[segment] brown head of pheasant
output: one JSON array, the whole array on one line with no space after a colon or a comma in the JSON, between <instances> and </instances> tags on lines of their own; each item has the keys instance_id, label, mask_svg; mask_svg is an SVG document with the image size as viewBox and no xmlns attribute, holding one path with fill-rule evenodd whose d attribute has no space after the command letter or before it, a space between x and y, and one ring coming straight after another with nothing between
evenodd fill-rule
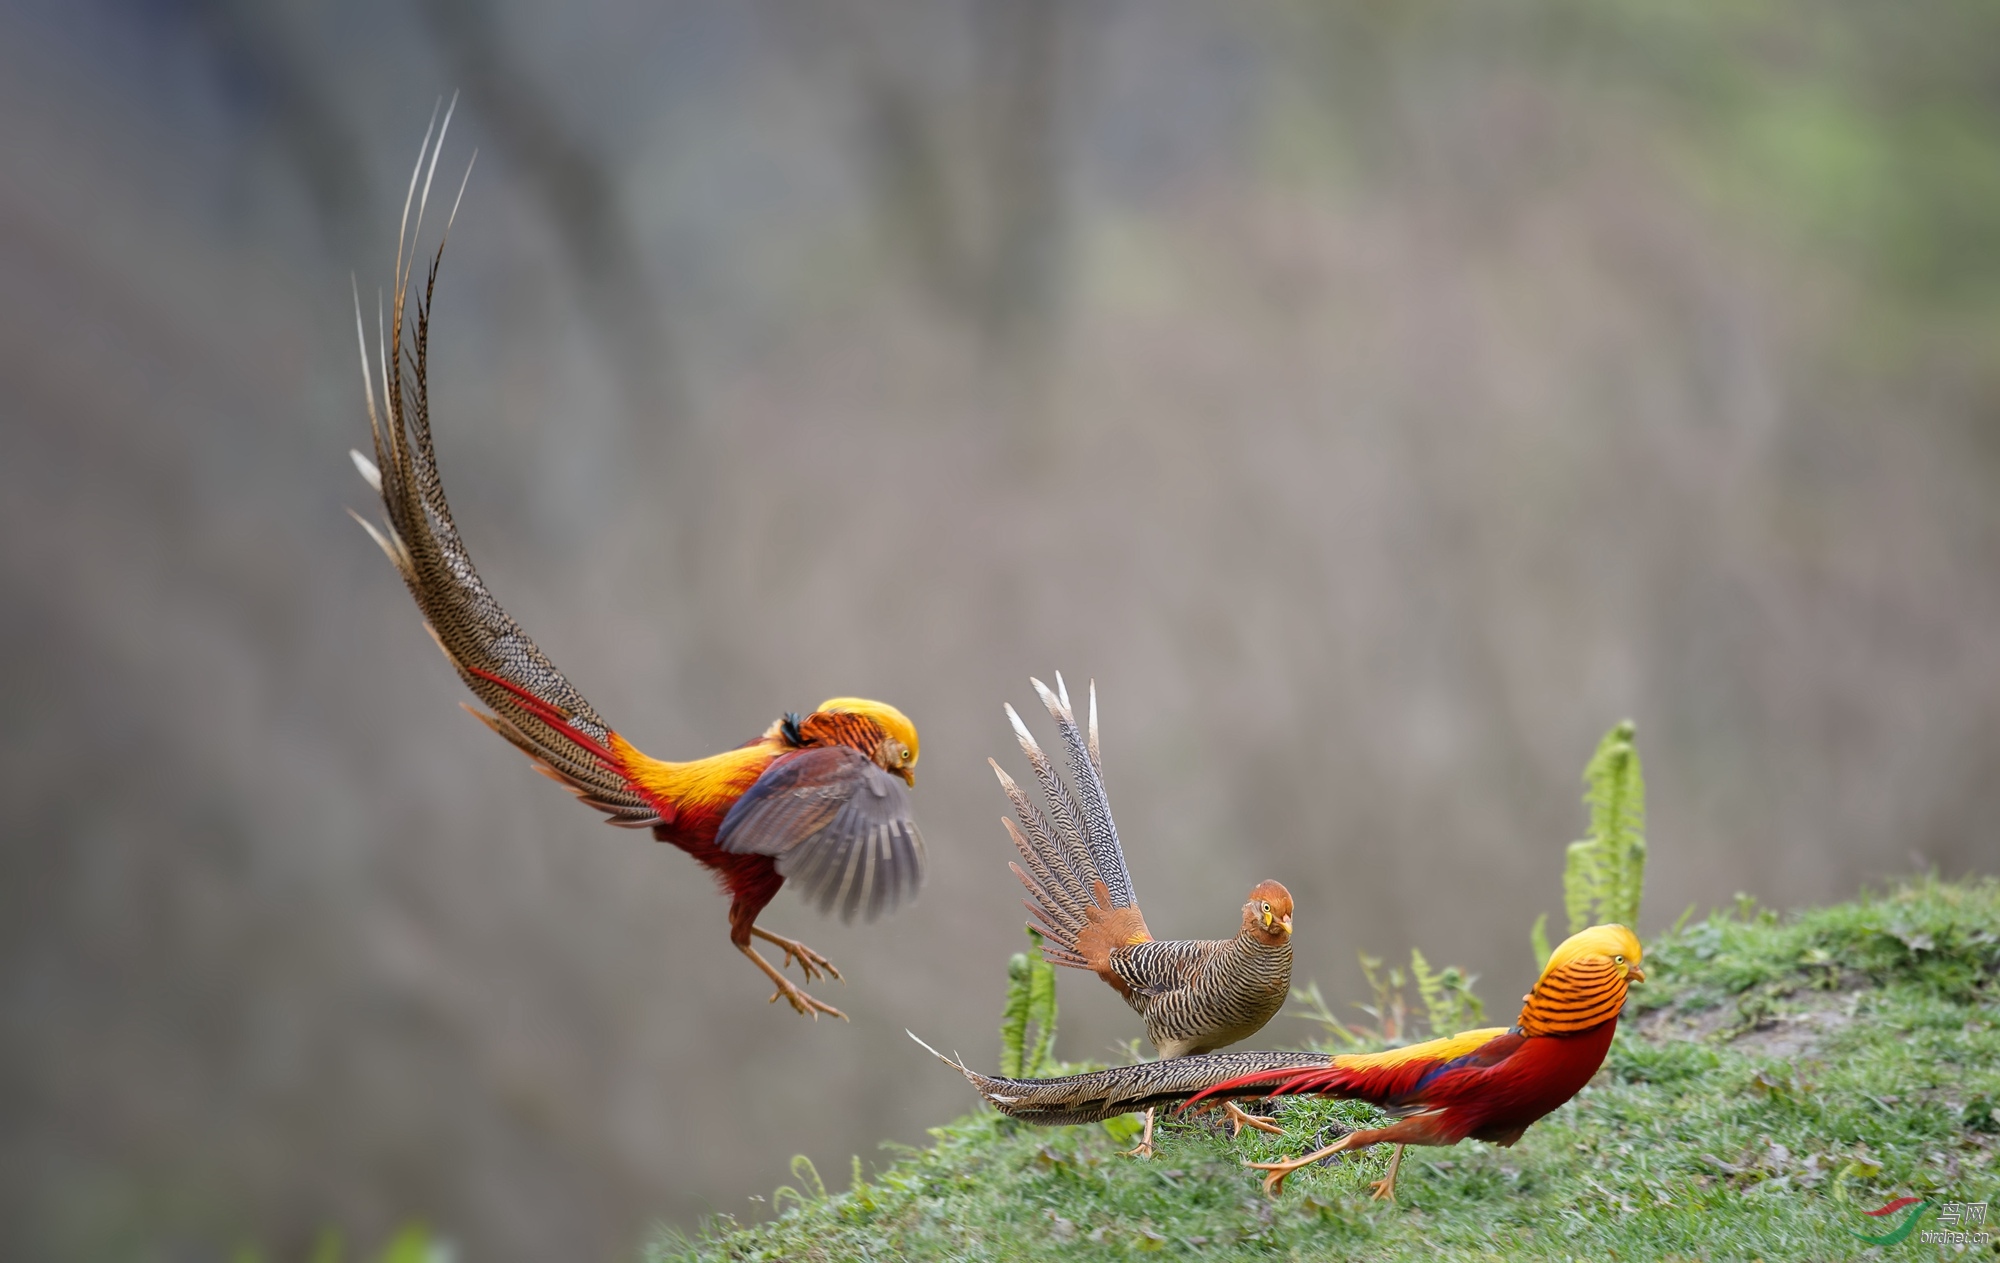
<instances>
[{"instance_id":1,"label":"brown head of pheasant","mask_svg":"<svg viewBox=\"0 0 2000 1263\"><path fill-rule=\"evenodd\" d=\"M1289 942L1292 934L1293 902L1289 891L1283 884L1273 880L1266 880L1253 887L1244 906L1240 937L1246 937L1266 946L1273 947Z\"/></svg>"}]
</instances>

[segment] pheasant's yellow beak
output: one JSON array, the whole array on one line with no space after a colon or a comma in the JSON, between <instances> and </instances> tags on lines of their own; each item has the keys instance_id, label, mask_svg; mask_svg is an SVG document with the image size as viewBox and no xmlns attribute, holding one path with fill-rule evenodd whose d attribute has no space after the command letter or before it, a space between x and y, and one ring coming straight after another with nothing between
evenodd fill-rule
<instances>
[{"instance_id":1,"label":"pheasant's yellow beak","mask_svg":"<svg viewBox=\"0 0 2000 1263\"><path fill-rule=\"evenodd\" d=\"M1643 983L1646 977L1643 969L1636 965L1628 966L1627 973L1628 982L1635 983Z\"/></svg>"},{"instance_id":2,"label":"pheasant's yellow beak","mask_svg":"<svg viewBox=\"0 0 2000 1263\"><path fill-rule=\"evenodd\" d=\"M1279 926L1283 933L1288 936L1292 933L1293 925L1293 918L1288 915L1281 919Z\"/></svg>"},{"instance_id":3,"label":"pheasant's yellow beak","mask_svg":"<svg viewBox=\"0 0 2000 1263\"><path fill-rule=\"evenodd\" d=\"M909 786L914 787L914 770L908 766L894 769L896 774L901 776Z\"/></svg>"}]
</instances>

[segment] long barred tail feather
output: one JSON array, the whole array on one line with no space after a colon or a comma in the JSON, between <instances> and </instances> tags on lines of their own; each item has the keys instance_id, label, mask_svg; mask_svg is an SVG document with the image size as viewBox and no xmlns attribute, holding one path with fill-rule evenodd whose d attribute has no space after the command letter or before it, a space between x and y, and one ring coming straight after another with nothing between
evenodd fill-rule
<instances>
[{"instance_id":1,"label":"long barred tail feather","mask_svg":"<svg viewBox=\"0 0 2000 1263\"><path fill-rule=\"evenodd\" d=\"M1043 955L1054 963L1094 970L1124 990L1109 969L1108 953L1121 945L1147 940L1103 782L1094 682L1090 690L1089 732L1079 731L1061 674L1053 692L1038 680L1031 681L1057 725L1065 749L1067 781L1011 705L1003 708L1044 795L1046 811L994 760L988 760L1014 811L1015 820L1002 819L1021 861L1010 866L1030 897L1025 903L1044 939Z\"/></svg>"},{"instance_id":2,"label":"long barred tail feather","mask_svg":"<svg viewBox=\"0 0 2000 1263\"><path fill-rule=\"evenodd\" d=\"M966 1078L988 1103L1005 1115L1038 1125L1088 1123L1151 1108L1182 1105L1204 1094L1249 1097L1269 1095L1270 1089L1241 1081L1258 1077L1268 1078L1299 1070L1323 1070L1331 1063L1330 1055L1305 1052L1225 1052L1148 1062L1057 1078L1029 1080L985 1076L936 1051L912 1034L911 1038ZM1239 1086L1223 1087L1236 1080Z\"/></svg>"},{"instance_id":3,"label":"long barred tail feather","mask_svg":"<svg viewBox=\"0 0 2000 1263\"><path fill-rule=\"evenodd\" d=\"M1041 825L1053 844L1049 854L1063 858L1064 864L1079 876L1086 885L1099 879L1093 861L1096 853L1084 834L1081 813L1070 790L1010 703L1002 706L1048 802L1048 816L1033 808L1021 817L1031 836L1035 836L1035 824ZM1017 814L1022 805L1016 802Z\"/></svg>"},{"instance_id":4,"label":"long barred tail feather","mask_svg":"<svg viewBox=\"0 0 2000 1263\"><path fill-rule=\"evenodd\" d=\"M378 317L378 347L372 364L356 286L357 336L375 457L352 453L357 469L384 504L382 529L356 516L402 575L431 632L468 687L492 712L476 716L535 760L542 769L619 824L636 827L660 822L660 811L627 780L609 746L612 730L494 599L473 565L456 528L437 469L428 410L427 370L428 326L439 267L459 203L456 199L414 304L409 292L430 191L452 114L450 109L426 131L406 194L388 318ZM471 164L457 194L462 199Z\"/></svg>"},{"instance_id":5,"label":"long barred tail feather","mask_svg":"<svg viewBox=\"0 0 2000 1263\"><path fill-rule=\"evenodd\" d=\"M1101 776L1101 763L1096 740L1096 711L1094 681L1089 685L1091 730L1088 742L1078 729L1061 672L1056 673L1057 689L1053 694L1040 680L1030 680L1057 725L1068 754L1068 765L1077 790L1089 852L1099 880L1106 884L1114 907L1134 906L1137 901Z\"/></svg>"},{"instance_id":6,"label":"long barred tail feather","mask_svg":"<svg viewBox=\"0 0 2000 1263\"><path fill-rule=\"evenodd\" d=\"M1084 910L1090 903L1089 887L1096 879L1095 869L1089 866L1087 851L1075 851L1058 844L1047 819L998 763L988 759L1019 820L1019 827L1003 817L1003 823L1028 869L1035 875L1030 891L1054 914L1073 929L1082 927L1085 917Z\"/></svg>"},{"instance_id":7,"label":"long barred tail feather","mask_svg":"<svg viewBox=\"0 0 2000 1263\"><path fill-rule=\"evenodd\" d=\"M1276 1096L1313 1094L1350 1095L1341 1089L1351 1087L1354 1076L1334 1060L1325 1065L1302 1067L1277 1067L1250 1072L1213 1084L1187 1100L1190 1105L1209 1099L1245 1094Z\"/></svg>"}]
</instances>

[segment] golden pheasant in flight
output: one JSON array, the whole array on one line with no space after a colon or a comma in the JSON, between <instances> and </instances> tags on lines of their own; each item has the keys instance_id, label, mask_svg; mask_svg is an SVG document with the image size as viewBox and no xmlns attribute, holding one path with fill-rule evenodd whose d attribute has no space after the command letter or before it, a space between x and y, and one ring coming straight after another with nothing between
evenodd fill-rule
<instances>
[{"instance_id":1,"label":"golden pheasant in flight","mask_svg":"<svg viewBox=\"0 0 2000 1263\"><path fill-rule=\"evenodd\" d=\"M980 1075L945 1057L1003 1114L1043 1125L1082 1123L1166 1105L1192 1105L1211 1099L1296 1094L1365 1100L1400 1118L1387 1127L1353 1131L1315 1152L1284 1162L1250 1164L1266 1171L1265 1190L1275 1195L1290 1172L1334 1154L1388 1142L1400 1146L1387 1176L1374 1187L1377 1198L1392 1198L1401 1145L1450 1146L1469 1138L1509 1147L1534 1123L1571 1099L1602 1066L1631 984L1643 981L1641 944L1628 927L1612 924L1587 928L1555 948L1513 1027L1480 1029L1385 1052L1341 1055L1264 1052L1218 1053L1043 1080L998 1079Z\"/></svg>"},{"instance_id":2,"label":"golden pheasant in flight","mask_svg":"<svg viewBox=\"0 0 2000 1263\"><path fill-rule=\"evenodd\" d=\"M1030 680L1058 727L1075 789L1073 793L1010 704L1004 708L1049 805L1045 815L996 761L989 760L1020 822L1001 818L1024 863L1008 865L1032 897L1024 902L1045 938L1043 953L1051 962L1096 973L1142 1016L1148 1038L1167 1060L1208 1053L1251 1036L1279 1012L1289 993L1292 962L1293 901L1286 887L1264 880L1250 890L1237 934L1230 939L1159 941L1151 938L1136 899L1102 780L1094 680L1089 687L1089 736L1079 732L1061 674L1053 693L1040 680ZM1281 1128L1224 1104L1238 1132L1244 1124L1277 1133ZM1144 1134L1133 1154L1150 1155L1154 1114L1147 1109Z\"/></svg>"},{"instance_id":3,"label":"golden pheasant in flight","mask_svg":"<svg viewBox=\"0 0 2000 1263\"><path fill-rule=\"evenodd\" d=\"M745 745L690 762L668 762L645 755L609 726L495 600L472 564L452 518L435 460L427 406L427 335L443 241L430 263L423 293L409 301L414 250L438 157L427 130L402 216L406 229L414 203L417 229L399 237L390 321L372 365L355 302L374 457L352 453L356 466L381 498L386 519L382 530L355 515L397 567L436 642L489 713L465 708L617 826L648 829L713 872L730 898L730 939L800 1014L845 1016L792 983L755 948L753 939L772 944L810 980L840 973L823 955L757 925L758 915L789 879L822 911L873 918L915 892L923 877L926 853L909 806L920 742L911 721L893 705L859 698L832 698L807 715L786 714Z\"/></svg>"}]
</instances>

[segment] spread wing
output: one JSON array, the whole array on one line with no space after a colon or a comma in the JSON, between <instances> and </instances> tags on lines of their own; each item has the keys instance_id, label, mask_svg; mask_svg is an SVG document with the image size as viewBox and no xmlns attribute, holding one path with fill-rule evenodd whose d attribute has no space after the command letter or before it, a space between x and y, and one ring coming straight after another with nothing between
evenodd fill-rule
<instances>
[{"instance_id":1,"label":"spread wing","mask_svg":"<svg viewBox=\"0 0 2000 1263\"><path fill-rule=\"evenodd\" d=\"M778 870L824 913L837 907L844 921L861 911L870 921L916 891L923 878L926 857L904 782L849 746L812 747L779 757L733 805L718 830L716 842L725 851L775 856Z\"/></svg>"},{"instance_id":2,"label":"spread wing","mask_svg":"<svg viewBox=\"0 0 2000 1263\"><path fill-rule=\"evenodd\" d=\"M355 465L381 498L385 521L381 529L356 516L397 567L433 635L471 691L492 709L474 716L526 753L545 771L620 825L637 828L657 823L670 816L626 777L612 730L492 596L476 570L457 532L438 472L429 421L426 370L430 303L444 244L432 260L423 291L410 302L414 258L405 258L400 237L391 315L376 364L371 364L363 334L362 361L373 440L373 459L354 452ZM411 201L421 186L426 202L437 156L428 132L411 183Z\"/></svg>"}]
</instances>

